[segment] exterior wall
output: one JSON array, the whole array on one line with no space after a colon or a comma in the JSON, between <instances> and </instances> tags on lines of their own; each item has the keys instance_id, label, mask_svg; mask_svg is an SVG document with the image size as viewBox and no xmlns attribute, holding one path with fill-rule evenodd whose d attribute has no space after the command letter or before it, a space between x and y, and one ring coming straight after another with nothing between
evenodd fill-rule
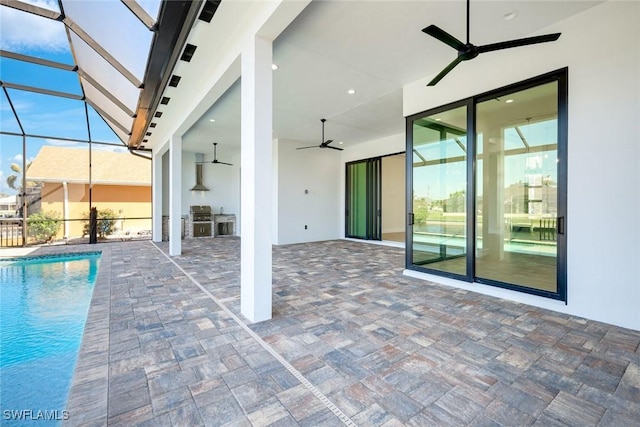
<instances>
[{"instance_id":1,"label":"exterior wall","mask_svg":"<svg viewBox=\"0 0 640 427\"><path fill-rule=\"evenodd\" d=\"M339 212L341 190L340 185L341 151L321 149L296 150L296 148L305 145L294 141L280 140L275 143L278 147L272 151L277 157L277 169L274 169L274 184L277 188L277 230L274 234L274 244L286 244L335 239L340 237L340 223L344 221L344 216Z\"/></svg>"},{"instance_id":2,"label":"exterior wall","mask_svg":"<svg viewBox=\"0 0 640 427\"><path fill-rule=\"evenodd\" d=\"M484 54L471 61L463 63L435 87L427 88L426 84L432 76L408 85L404 89L404 114L409 115L568 66L569 73L568 198L567 234L568 250L568 305L516 292L426 275L417 275L443 283L634 329L640 330L640 243L640 228L635 225L640 204L640 173L638 167L640 152L637 136L640 131L640 39L640 2L606 2L539 32L562 32L561 38L552 44L526 47Z\"/></svg>"},{"instance_id":3,"label":"exterior wall","mask_svg":"<svg viewBox=\"0 0 640 427\"><path fill-rule=\"evenodd\" d=\"M120 230L134 232L144 230L151 230L151 187L144 186L93 185L92 203L98 210L109 209L113 210L121 219L115 226ZM68 200L69 212L67 216L70 220L77 220L68 222L69 232L69 237L82 237L83 221L77 221L89 213L89 186L85 184L68 184ZM62 183L45 183L42 190L41 212L52 211L59 213L60 220L64 218L64 192ZM64 234L63 227L55 238L62 238ZM142 220L129 220L125 218L149 218Z\"/></svg>"},{"instance_id":4,"label":"exterior wall","mask_svg":"<svg viewBox=\"0 0 640 427\"><path fill-rule=\"evenodd\" d=\"M209 205L217 215L222 207L225 214L235 214L238 222L240 214L240 157L236 154L225 152L223 157L219 154L219 160L234 164L233 166L208 164L203 164L203 183L210 191L189 191L195 184L195 153L189 152L183 152L182 167L182 182L183 186L182 197L182 215L188 215L191 205ZM205 160L211 160L211 153L205 153Z\"/></svg>"}]
</instances>

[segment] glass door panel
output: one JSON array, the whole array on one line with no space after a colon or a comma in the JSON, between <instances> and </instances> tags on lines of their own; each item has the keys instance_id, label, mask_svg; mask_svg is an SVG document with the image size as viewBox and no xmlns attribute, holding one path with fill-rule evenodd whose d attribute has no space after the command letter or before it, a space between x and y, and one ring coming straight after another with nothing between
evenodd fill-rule
<instances>
[{"instance_id":1,"label":"glass door panel","mask_svg":"<svg viewBox=\"0 0 640 427\"><path fill-rule=\"evenodd\" d=\"M358 163L347 164L346 178L347 182L347 218L346 237L366 238L366 163L360 162Z\"/></svg>"},{"instance_id":2,"label":"glass door panel","mask_svg":"<svg viewBox=\"0 0 640 427\"><path fill-rule=\"evenodd\" d=\"M558 161L558 82L552 82L478 103L476 107L476 209L475 274L476 278L556 293L558 293L557 274Z\"/></svg>"},{"instance_id":3,"label":"glass door panel","mask_svg":"<svg viewBox=\"0 0 640 427\"><path fill-rule=\"evenodd\" d=\"M379 157L346 164L346 181L347 185L346 198L346 220L345 237L358 238L373 240L381 240L381 230L381 160Z\"/></svg>"},{"instance_id":4,"label":"glass door panel","mask_svg":"<svg viewBox=\"0 0 640 427\"><path fill-rule=\"evenodd\" d=\"M467 275L466 256L467 233L466 220L467 154L467 107L463 106L414 120L412 131L412 201L413 223L411 241L411 265L457 275Z\"/></svg>"}]
</instances>

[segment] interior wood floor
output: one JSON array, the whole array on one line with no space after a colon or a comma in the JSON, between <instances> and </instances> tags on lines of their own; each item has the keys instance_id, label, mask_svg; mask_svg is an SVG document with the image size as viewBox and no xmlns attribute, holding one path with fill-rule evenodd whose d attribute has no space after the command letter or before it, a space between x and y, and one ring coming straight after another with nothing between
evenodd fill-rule
<instances>
[{"instance_id":1,"label":"interior wood floor","mask_svg":"<svg viewBox=\"0 0 640 427\"><path fill-rule=\"evenodd\" d=\"M382 235L382 240L400 242L404 243L405 241L405 232L383 232Z\"/></svg>"},{"instance_id":2,"label":"interior wood floor","mask_svg":"<svg viewBox=\"0 0 640 427\"><path fill-rule=\"evenodd\" d=\"M546 291L557 292L556 257L505 252L502 261L483 257L476 258L476 277L494 280ZM422 264L423 267L458 274L465 274L466 262L466 257L459 257L445 260ZM421 253L414 253L414 259L420 259Z\"/></svg>"}]
</instances>

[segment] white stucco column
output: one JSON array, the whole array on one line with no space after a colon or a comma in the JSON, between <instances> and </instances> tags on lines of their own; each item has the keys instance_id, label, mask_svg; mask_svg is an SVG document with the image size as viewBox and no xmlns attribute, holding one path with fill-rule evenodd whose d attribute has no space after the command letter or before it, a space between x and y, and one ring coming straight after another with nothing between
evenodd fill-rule
<instances>
[{"instance_id":1,"label":"white stucco column","mask_svg":"<svg viewBox=\"0 0 640 427\"><path fill-rule=\"evenodd\" d=\"M241 218L242 222L241 237L241 313L252 322L257 322L270 319L272 315L272 67L272 42L258 37L252 37L244 44L241 59Z\"/></svg>"},{"instance_id":2,"label":"white stucco column","mask_svg":"<svg viewBox=\"0 0 640 427\"><path fill-rule=\"evenodd\" d=\"M162 190L163 192L162 183L162 153L153 152L152 159L152 241L157 242L162 242Z\"/></svg>"},{"instance_id":3,"label":"white stucco column","mask_svg":"<svg viewBox=\"0 0 640 427\"><path fill-rule=\"evenodd\" d=\"M182 195L181 188L182 184L181 180L182 174L182 137L178 135L174 135L170 138L169 145L169 202L169 255L174 256L181 255L181 227Z\"/></svg>"}]
</instances>

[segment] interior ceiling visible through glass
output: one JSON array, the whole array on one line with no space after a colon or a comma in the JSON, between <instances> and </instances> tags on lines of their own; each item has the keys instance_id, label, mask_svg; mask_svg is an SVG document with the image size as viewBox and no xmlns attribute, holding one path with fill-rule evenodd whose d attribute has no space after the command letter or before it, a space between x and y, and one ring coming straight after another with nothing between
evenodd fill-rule
<instances>
[{"instance_id":1,"label":"interior ceiling visible through glass","mask_svg":"<svg viewBox=\"0 0 640 427\"><path fill-rule=\"evenodd\" d=\"M153 40L152 28L157 21L161 0L118 1L38 0L13 1L0 5L0 80L2 84L1 104L2 114L0 140L13 140L12 136L33 136L112 144L125 148L128 142Z\"/></svg>"}]
</instances>

